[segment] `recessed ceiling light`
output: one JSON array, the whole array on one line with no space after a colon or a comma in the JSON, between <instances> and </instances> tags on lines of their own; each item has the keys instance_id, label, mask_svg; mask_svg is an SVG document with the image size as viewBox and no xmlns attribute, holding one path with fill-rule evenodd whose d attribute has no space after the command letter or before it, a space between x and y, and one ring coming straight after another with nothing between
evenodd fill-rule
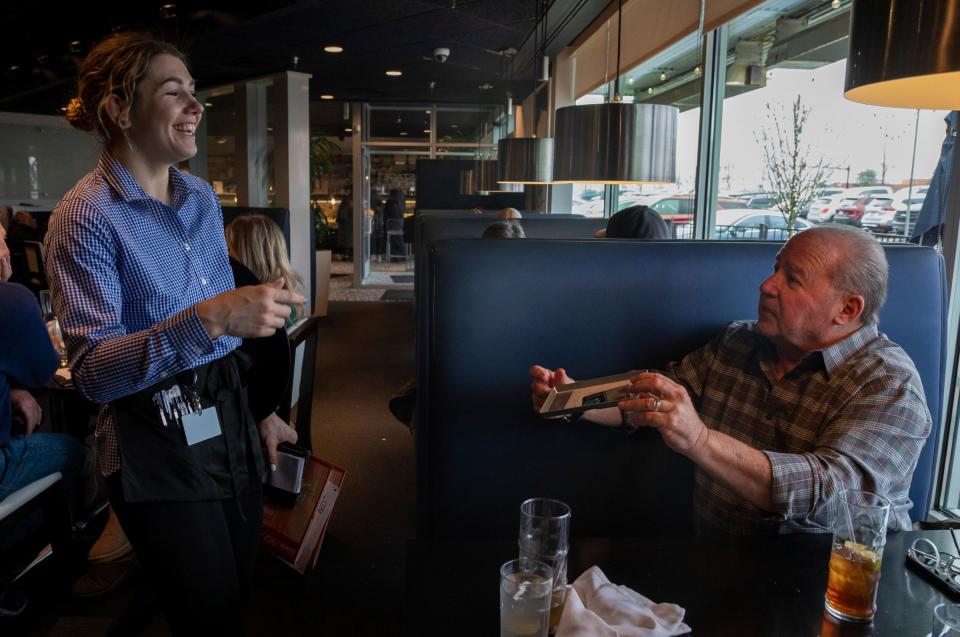
<instances>
[{"instance_id":1,"label":"recessed ceiling light","mask_svg":"<svg viewBox=\"0 0 960 637\"><path fill-rule=\"evenodd\" d=\"M224 138L219 138L217 141L218 144L224 144L226 143L226 139Z\"/></svg>"},{"instance_id":2,"label":"recessed ceiling light","mask_svg":"<svg viewBox=\"0 0 960 637\"><path fill-rule=\"evenodd\" d=\"M398 134L401 136L406 136L409 134L405 131L402 131Z\"/></svg>"},{"instance_id":3,"label":"recessed ceiling light","mask_svg":"<svg viewBox=\"0 0 960 637\"><path fill-rule=\"evenodd\" d=\"M489 90L493 88L493 85L489 83L484 83L482 84L477 87L481 90Z\"/></svg>"},{"instance_id":4,"label":"recessed ceiling light","mask_svg":"<svg viewBox=\"0 0 960 637\"><path fill-rule=\"evenodd\" d=\"M213 107L214 105L213 103L209 102L204 102L204 106L207 108Z\"/></svg>"},{"instance_id":5,"label":"recessed ceiling light","mask_svg":"<svg viewBox=\"0 0 960 637\"><path fill-rule=\"evenodd\" d=\"M628 78L627 80L627 84L632 85L634 82L635 81L634 78Z\"/></svg>"},{"instance_id":6,"label":"recessed ceiling light","mask_svg":"<svg viewBox=\"0 0 960 637\"><path fill-rule=\"evenodd\" d=\"M20 67L17 65L11 65L8 69L12 72L17 71Z\"/></svg>"},{"instance_id":7,"label":"recessed ceiling light","mask_svg":"<svg viewBox=\"0 0 960 637\"><path fill-rule=\"evenodd\" d=\"M333 100L334 98L334 96L329 94L324 94L319 97L323 100Z\"/></svg>"},{"instance_id":8,"label":"recessed ceiling light","mask_svg":"<svg viewBox=\"0 0 960 637\"><path fill-rule=\"evenodd\" d=\"M427 134L429 134L431 131L431 129L424 129L423 132Z\"/></svg>"},{"instance_id":9,"label":"recessed ceiling light","mask_svg":"<svg viewBox=\"0 0 960 637\"><path fill-rule=\"evenodd\" d=\"M431 114L431 111L429 110L425 110L425 114Z\"/></svg>"},{"instance_id":10,"label":"recessed ceiling light","mask_svg":"<svg viewBox=\"0 0 960 637\"><path fill-rule=\"evenodd\" d=\"M402 76L402 70L390 69L385 72L386 75L392 77L397 77Z\"/></svg>"},{"instance_id":11,"label":"recessed ceiling light","mask_svg":"<svg viewBox=\"0 0 960 637\"><path fill-rule=\"evenodd\" d=\"M323 51L330 53L342 53L344 49L342 46L336 45L329 45L324 47Z\"/></svg>"},{"instance_id":12,"label":"recessed ceiling light","mask_svg":"<svg viewBox=\"0 0 960 637\"><path fill-rule=\"evenodd\" d=\"M344 131L350 133L352 133L352 128L347 127L349 128L344 128Z\"/></svg>"}]
</instances>

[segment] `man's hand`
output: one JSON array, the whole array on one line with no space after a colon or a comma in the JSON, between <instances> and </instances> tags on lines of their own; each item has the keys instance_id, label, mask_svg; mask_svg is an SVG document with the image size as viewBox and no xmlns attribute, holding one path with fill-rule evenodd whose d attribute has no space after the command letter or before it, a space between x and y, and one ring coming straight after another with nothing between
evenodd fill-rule
<instances>
[{"instance_id":1,"label":"man's hand","mask_svg":"<svg viewBox=\"0 0 960 637\"><path fill-rule=\"evenodd\" d=\"M42 419L42 409L30 393L25 390L19 389L11 389L10 394L13 416L21 418L23 420L25 428L24 435L29 436L40 423Z\"/></svg>"},{"instance_id":2,"label":"man's hand","mask_svg":"<svg viewBox=\"0 0 960 637\"><path fill-rule=\"evenodd\" d=\"M270 336L275 330L284 326L286 318L291 314L291 305L304 303L303 296L292 291L283 289L283 279L255 286L241 287L221 294L196 305L198 314L208 334L212 340L226 334L245 338Z\"/></svg>"},{"instance_id":3,"label":"man's hand","mask_svg":"<svg viewBox=\"0 0 960 637\"><path fill-rule=\"evenodd\" d=\"M644 372L631 377L630 393L639 394L638 398L621 401L618 406L627 415L629 423L634 426L652 427L658 429L664 441L671 449L688 456L705 443L709 435L709 431L700 418L685 388L677 383L658 373Z\"/></svg>"},{"instance_id":4,"label":"man's hand","mask_svg":"<svg viewBox=\"0 0 960 637\"><path fill-rule=\"evenodd\" d=\"M558 386L574 382L574 380L568 376L563 368L559 368L556 370L551 370L537 365L533 365L528 372L532 378L531 386L532 396L532 404L535 411L539 411L551 389Z\"/></svg>"},{"instance_id":5,"label":"man's hand","mask_svg":"<svg viewBox=\"0 0 960 637\"><path fill-rule=\"evenodd\" d=\"M259 434L265 445L271 471L275 471L278 462L277 447L281 442L288 442L292 444L297 444L298 436L296 431L275 414L277 413L273 412L258 424L258 428Z\"/></svg>"}]
</instances>

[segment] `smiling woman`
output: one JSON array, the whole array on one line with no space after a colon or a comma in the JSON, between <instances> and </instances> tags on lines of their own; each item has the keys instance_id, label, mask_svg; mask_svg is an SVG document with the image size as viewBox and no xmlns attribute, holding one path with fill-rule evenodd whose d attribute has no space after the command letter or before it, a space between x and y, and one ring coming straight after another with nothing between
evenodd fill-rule
<instances>
[{"instance_id":1,"label":"smiling woman","mask_svg":"<svg viewBox=\"0 0 960 637\"><path fill-rule=\"evenodd\" d=\"M89 400L104 405L97 423L98 462L109 487L111 504L147 575L175 634L221 631L242 632L244 597L251 581L262 521L261 483L264 465L259 438L273 459L279 442L296 442L296 432L273 414L254 424L233 351L243 338L273 335L303 296L283 289L281 281L236 289L228 260L219 201L209 184L175 167L197 153L195 133L203 112L184 55L171 45L137 34L123 33L108 38L94 47L79 69L77 97L70 104L66 117L76 128L97 133L105 143L97 168L78 182L55 208L46 240L49 279L77 387Z\"/></svg>"}]
</instances>

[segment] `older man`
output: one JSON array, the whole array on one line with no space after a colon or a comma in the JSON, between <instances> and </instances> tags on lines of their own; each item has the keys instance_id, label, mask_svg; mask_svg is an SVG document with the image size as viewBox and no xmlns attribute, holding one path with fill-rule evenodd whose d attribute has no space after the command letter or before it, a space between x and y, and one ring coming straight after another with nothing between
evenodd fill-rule
<instances>
[{"instance_id":1,"label":"older man","mask_svg":"<svg viewBox=\"0 0 960 637\"><path fill-rule=\"evenodd\" d=\"M663 373L642 373L632 378L631 390L644 397L621 402L618 408L588 412L585 418L602 424L656 427L667 445L696 464L695 519L700 533L829 532L838 511L837 494L848 487L880 493L891 500L889 529L909 529L909 491L912 474L932 423L919 376L906 352L877 331L878 312L886 297L887 263L882 247L860 229L842 227L818 227L797 235L779 252L773 272L761 285L758 320L732 323L706 346L669 365ZM552 386L572 382L563 369L549 370L535 365L531 370L534 407L538 408Z\"/></svg>"}]
</instances>

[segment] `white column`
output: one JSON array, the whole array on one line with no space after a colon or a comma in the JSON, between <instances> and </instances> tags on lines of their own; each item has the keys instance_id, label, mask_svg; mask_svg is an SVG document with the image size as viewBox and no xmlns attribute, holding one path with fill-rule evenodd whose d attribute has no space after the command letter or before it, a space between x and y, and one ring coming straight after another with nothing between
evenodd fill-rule
<instances>
[{"instance_id":1,"label":"white column","mask_svg":"<svg viewBox=\"0 0 960 637\"><path fill-rule=\"evenodd\" d=\"M237 108L237 158L238 206L267 207L267 109L266 84L262 81L238 82L235 93Z\"/></svg>"},{"instance_id":2,"label":"white column","mask_svg":"<svg viewBox=\"0 0 960 637\"><path fill-rule=\"evenodd\" d=\"M309 282L311 263L309 233L315 232L309 206L310 196L309 159L310 129L309 124L309 74L288 71L274 76L274 89L277 117L275 133L274 165L275 169L275 189L274 200L276 206L288 208L290 212L291 258L294 269ZM310 290L306 289L307 307L313 307Z\"/></svg>"}]
</instances>

